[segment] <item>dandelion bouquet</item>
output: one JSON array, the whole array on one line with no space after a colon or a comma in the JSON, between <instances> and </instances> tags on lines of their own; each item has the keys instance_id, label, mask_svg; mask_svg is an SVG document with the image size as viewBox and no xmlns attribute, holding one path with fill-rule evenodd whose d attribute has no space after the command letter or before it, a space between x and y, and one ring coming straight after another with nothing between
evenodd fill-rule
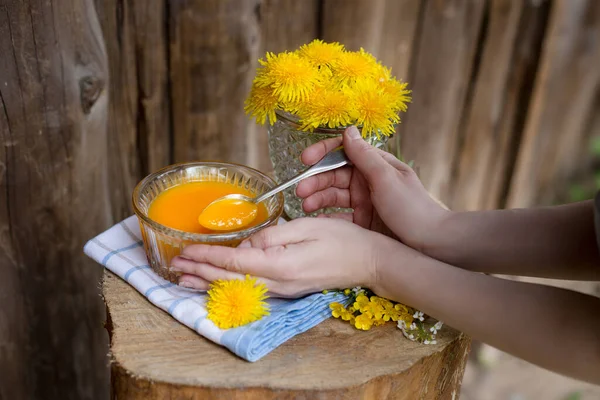
<instances>
[{"instance_id":1,"label":"dandelion bouquet","mask_svg":"<svg viewBox=\"0 0 600 400\"><path fill-rule=\"evenodd\" d=\"M406 84L393 77L390 69L380 64L376 58L362 49L358 51L348 51L340 43L325 43L320 40L315 40L292 52L266 53L266 59L259 60L260 65L245 106L245 112L255 118L258 123L264 124L268 121L272 125L277 119L277 111L291 114L299 118L300 130L311 131L317 128L342 128L352 125L362 127L363 136L391 136L394 132L394 126L400 122L400 112L406 111L411 98Z\"/></svg>"}]
</instances>

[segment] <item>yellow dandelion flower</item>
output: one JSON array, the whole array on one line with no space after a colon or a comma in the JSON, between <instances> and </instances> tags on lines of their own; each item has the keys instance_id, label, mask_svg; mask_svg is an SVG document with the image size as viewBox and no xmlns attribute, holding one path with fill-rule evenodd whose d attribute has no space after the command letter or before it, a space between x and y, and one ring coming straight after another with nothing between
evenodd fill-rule
<instances>
[{"instance_id":1,"label":"yellow dandelion flower","mask_svg":"<svg viewBox=\"0 0 600 400\"><path fill-rule=\"evenodd\" d=\"M374 78L380 70L380 66L376 59L370 54L365 51L361 47L360 51L354 52L346 52L333 62L332 68L335 79L342 85L346 85L354 83L357 79L367 77Z\"/></svg>"},{"instance_id":2,"label":"yellow dandelion flower","mask_svg":"<svg viewBox=\"0 0 600 400\"><path fill-rule=\"evenodd\" d=\"M208 297L206 305L208 312L207 318L220 328L224 329L235 328L256 321L269 314L268 305L264 300L267 299L266 293L267 289L265 285L256 283L256 279L246 275L245 280L219 280L212 283L207 293Z\"/></svg>"},{"instance_id":3,"label":"yellow dandelion flower","mask_svg":"<svg viewBox=\"0 0 600 400\"><path fill-rule=\"evenodd\" d=\"M394 133L394 123L399 122L399 117L397 113L394 109L394 103L386 93L378 87L378 82L374 80L359 80L352 89L348 89L349 94L353 100L356 123L362 126L362 133L365 138L375 133L378 137L382 134L387 136Z\"/></svg>"},{"instance_id":4,"label":"yellow dandelion flower","mask_svg":"<svg viewBox=\"0 0 600 400\"><path fill-rule=\"evenodd\" d=\"M321 75L316 67L315 67L306 59L301 57L296 53L283 52L278 54L271 53L267 53L266 60L259 60L264 69L255 77L255 84L259 87L272 87L275 95L283 102L305 101L321 79Z\"/></svg>"},{"instance_id":5,"label":"yellow dandelion flower","mask_svg":"<svg viewBox=\"0 0 600 400\"><path fill-rule=\"evenodd\" d=\"M346 51L343 45L337 43L327 43L317 39L303 46L293 52L267 53L265 59L259 60L260 66L244 108L246 113L256 118L258 123L265 124L267 119L271 125L276 121L278 109L298 118L301 124L299 129L311 131L318 127L341 128L354 124L362 128L362 133L365 138L374 134L378 136L393 134L395 124L400 122L399 113L407 110L407 106L411 101L411 93L406 84L393 77L390 69L380 64L376 58L362 48L358 51Z\"/></svg>"},{"instance_id":6,"label":"yellow dandelion flower","mask_svg":"<svg viewBox=\"0 0 600 400\"><path fill-rule=\"evenodd\" d=\"M351 293L351 289L347 289L349 288L345 289L343 293L345 294L343 295L349 296Z\"/></svg>"},{"instance_id":7,"label":"yellow dandelion flower","mask_svg":"<svg viewBox=\"0 0 600 400\"><path fill-rule=\"evenodd\" d=\"M404 82L399 81L394 78L390 78L385 80L379 80L379 86L383 91L383 92L390 100L392 105L395 110L405 112L408 107L408 103L410 103L412 99L410 95L411 91L407 89L408 84Z\"/></svg>"},{"instance_id":8,"label":"yellow dandelion flower","mask_svg":"<svg viewBox=\"0 0 600 400\"><path fill-rule=\"evenodd\" d=\"M373 326L381 326L385 324L386 322L385 320L381 319L377 319L373 320Z\"/></svg>"},{"instance_id":9,"label":"yellow dandelion flower","mask_svg":"<svg viewBox=\"0 0 600 400\"><path fill-rule=\"evenodd\" d=\"M315 39L311 43L303 45L299 48L298 53L300 56L305 58L318 67L327 66L331 66L334 61L340 58L340 57L344 52L344 46L336 42L330 43L326 43L319 39Z\"/></svg>"},{"instance_id":10,"label":"yellow dandelion flower","mask_svg":"<svg viewBox=\"0 0 600 400\"><path fill-rule=\"evenodd\" d=\"M276 116L275 111L278 105L278 97L270 86L260 87L253 85L250 94L246 100L244 109L246 113L254 117L259 124L264 124L268 119L271 126L276 120Z\"/></svg>"},{"instance_id":11,"label":"yellow dandelion flower","mask_svg":"<svg viewBox=\"0 0 600 400\"><path fill-rule=\"evenodd\" d=\"M354 324L355 328L362 330L368 330L372 327L374 322L368 315L362 314L355 317Z\"/></svg>"},{"instance_id":12,"label":"yellow dandelion flower","mask_svg":"<svg viewBox=\"0 0 600 400\"><path fill-rule=\"evenodd\" d=\"M302 124L302 130L311 130L315 128L322 127L337 128L351 125L352 122L350 97L345 92L328 87L324 87L316 90L310 97L310 101L298 110L298 115Z\"/></svg>"},{"instance_id":13,"label":"yellow dandelion flower","mask_svg":"<svg viewBox=\"0 0 600 400\"><path fill-rule=\"evenodd\" d=\"M379 64L377 70L376 68L374 77L377 81L382 82L383 82L391 78L392 78L392 76L391 69L380 64Z\"/></svg>"}]
</instances>

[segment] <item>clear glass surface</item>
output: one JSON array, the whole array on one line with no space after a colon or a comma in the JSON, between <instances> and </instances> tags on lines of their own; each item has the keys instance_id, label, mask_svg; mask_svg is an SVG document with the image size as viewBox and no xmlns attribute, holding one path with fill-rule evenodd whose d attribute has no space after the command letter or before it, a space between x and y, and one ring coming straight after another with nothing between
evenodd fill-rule
<instances>
[{"instance_id":1,"label":"clear glass surface","mask_svg":"<svg viewBox=\"0 0 600 400\"><path fill-rule=\"evenodd\" d=\"M145 249L151 268L160 276L176 284L178 275L169 268L171 259L180 254L185 246L191 244L214 244L234 247L254 233L268 226L276 224L283 211L283 195L280 193L264 201L268 214L268 219L261 224L241 231L223 233L203 234L185 232L167 227L149 218L148 213L151 203L159 194L172 187L191 182L208 181L227 182L250 191L257 196L277 185L271 178L256 170L249 167L234 164L213 162L192 162L172 165L150 175L140 182L134 190L132 198L134 211L138 218Z\"/></svg>"},{"instance_id":2,"label":"clear glass surface","mask_svg":"<svg viewBox=\"0 0 600 400\"><path fill-rule=\"evenodd\" d=\"M269 144L269 153L273 168L276 181L280 183L288 180L305 170L307 166L302 163L300 158L302 151L311 145L323 140L341 136L345 129L327 129L323 128L315 129L313 133L299 130L297 120L292 114L277 112L277 122L268 126ZM351 211L351 209L329 208L307 215L302 208L302 199L296 196L295 192L297 184L283 191L285 201L284 210L288 217L292 219L308 216L314 216L320 213ZM372 136L366 139L372 145L382 145L382 149L387 151L387 137Z\"/></svg>"}]
</instances>

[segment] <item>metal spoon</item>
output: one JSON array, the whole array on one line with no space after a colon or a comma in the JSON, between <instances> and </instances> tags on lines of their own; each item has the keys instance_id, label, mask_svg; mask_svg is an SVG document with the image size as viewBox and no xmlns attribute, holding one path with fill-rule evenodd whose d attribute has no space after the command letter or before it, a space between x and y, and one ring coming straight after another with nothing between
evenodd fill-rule
<instances>
[{"instance_id":1,"label":"metal spoon","mask_svg":"<svg viewBox=\"0 0 600 400\"><path fill-rule=\"evenodd\" d=\"M295 184L304 179L315 175L342 167L351 164L345 153L342 146L341 146L326 154L319 162L318 162L306 170L287 181L280 184L268 191L255 198L240 194L232 194L221 197L208 204L203 213L210 207L225 200L239 200L248 202L258 204L276 194Z\"/></svg>"}]
</instances>

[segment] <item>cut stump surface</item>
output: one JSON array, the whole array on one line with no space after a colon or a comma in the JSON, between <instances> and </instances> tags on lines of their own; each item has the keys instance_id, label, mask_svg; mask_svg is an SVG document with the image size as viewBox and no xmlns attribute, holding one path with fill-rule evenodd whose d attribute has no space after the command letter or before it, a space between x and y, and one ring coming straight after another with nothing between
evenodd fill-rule
<instances>
[{"instance_id":1,"label":"cut stump surface","mask_svg":"<svg viewBox=\"0 0 600 400\"><path fill-rule=\"evenodd\" d=\"M108 312L107 326L111 340L113 399L294 399L453 399L458 397L471 339L447 326L440 332L436 345L417 344L406 339L393 323L367 331L358 331L345 322L331 318L311 330L293 338L254 364L244 361L223 348L202 337L150 303L132 287L107 270L104 277L103 292Z\"/></svg>"}]
</instances>

